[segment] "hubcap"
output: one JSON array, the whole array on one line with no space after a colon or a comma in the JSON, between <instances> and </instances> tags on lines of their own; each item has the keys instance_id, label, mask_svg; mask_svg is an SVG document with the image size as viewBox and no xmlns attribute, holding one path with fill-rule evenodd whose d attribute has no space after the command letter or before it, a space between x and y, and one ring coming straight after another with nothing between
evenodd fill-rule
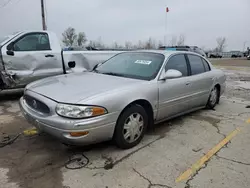
<instances>
[{"instance_id":1,"label":"hubcap","mask_svg":"<svg viewBox=\"0 0 250 188\"><path fill-rule=\"evenodd\" d=\"M214 88L213 89L211 92L210 101L213 106L217 101L217 90L218 89Z\"/></svg>"},{"instance_id":2,"label":"hubcap","mask_svg":"<svg viewBox=\"0 0 250 188\"><path fill-rule=\"evenodd\" d=\"M140 137L143 130L144 120L143 122L143 117L138 113L133 113L126 119L123 130L123 134L124 138L127 142L131 143L135 141Z\"/></svg>"}]
</instances>

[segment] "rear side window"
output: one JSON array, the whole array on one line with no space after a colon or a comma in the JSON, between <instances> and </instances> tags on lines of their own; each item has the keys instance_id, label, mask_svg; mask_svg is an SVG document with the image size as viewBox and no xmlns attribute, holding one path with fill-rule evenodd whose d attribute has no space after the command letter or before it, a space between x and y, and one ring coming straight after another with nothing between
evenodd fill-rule
<instances>
[{"instance_id":1,"label":"rear side window","mask_svg":"<svg viewBox=\"0 0 250 188\"><path fill-rule=\"evenodd\" d=\"M202 59L205 69L206 73L207 72L211 70L209 65L207 61L203 59Z\"/></svg>"},{"instance_id":2,"label":"rear side window","mask_svg":"<svg viewBox=\"0 0 250 188\"><path fill-rule=\"evenodd\" d=\"M182 54L178 55L176 55L170 58L167 63L165 68L165 72L166 71L170 69L174 69L177 70L181 72L183 76L188 76L188 72L187 63L184 55Z\"/></svg>"},{"instance_id":3,"label":"rear side window","mask_svg":"<svg viewBox=\"0 0 250 188\"><path fill-rule=\"evenodd\" d=\"M193 55L188 55L189 63L190 61L191 71L192 75L195 75L200 74L205 72L205 70L202 60L199 56Z\"/></svg>"}]
</instances>

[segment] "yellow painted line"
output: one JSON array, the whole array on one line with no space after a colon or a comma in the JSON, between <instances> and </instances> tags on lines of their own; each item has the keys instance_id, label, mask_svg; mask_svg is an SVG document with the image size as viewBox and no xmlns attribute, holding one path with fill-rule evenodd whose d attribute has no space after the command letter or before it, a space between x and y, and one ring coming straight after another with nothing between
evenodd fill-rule
<instances>
[{"instance_id":1,"label":"yellow painted line","mask_svg":"<svg viewBox=\"0 0 250 188\"><path fill-rule=\"evenodd\" d=\"M235 136L239 133L240 130L241 129L237 128L232 132L224 139L213 148L206 153L203 157L194 164L193 164L191 168L190 168L182 174L176 179L176 183L186 180L193 176L205 163L206 162L216 153L225 145ZM250 118L249 121L250 123Z\"/></svg>"},{"instance_id":2,"label":"yellow painted line","mask_svg":"<svg viewBox=\"0 0 250 188\"><path fill-rule=\"evenodd\" d=\"M250 117L246 122L246 123L250 123Z\"/></svg>"},{"instance_id":3,"label":"yellow painted line","mask_svg":"<svg viewBox=\"0 0 250 188\"><path fill-rule=\"evenodd\" d=\"M24 135L27 136L32 136L38 134L38 130L34 127L31 128L24 131L23 132Z\"/></svg>"}]
</instances>

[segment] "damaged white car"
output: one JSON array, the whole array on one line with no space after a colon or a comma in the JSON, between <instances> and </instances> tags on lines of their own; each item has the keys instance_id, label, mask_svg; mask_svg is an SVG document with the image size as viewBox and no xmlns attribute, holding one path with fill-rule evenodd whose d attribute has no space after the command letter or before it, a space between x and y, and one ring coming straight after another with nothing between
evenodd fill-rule
<instances>
[{"instance_id":1,"label":"damaged white car","mask_svg":"<svg viewBox=\"0 0 250 188\"><path fill-rule=\"evenodd\" d=\"M46 77L69 73L76 72L81 72L87 70L91 70L95 65L108 59L119 52L117 51L62 51L59 41L55 33L47 31L28 31L24 32L18 32L12 35L0 39L0 90L9 89L22 88L33 81Z\"/></svg>"}]
</instances>

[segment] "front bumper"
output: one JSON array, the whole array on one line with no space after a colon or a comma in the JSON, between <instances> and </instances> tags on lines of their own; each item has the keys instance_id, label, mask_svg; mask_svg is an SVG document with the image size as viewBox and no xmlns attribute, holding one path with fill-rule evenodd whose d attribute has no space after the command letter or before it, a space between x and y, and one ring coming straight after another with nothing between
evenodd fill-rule
<instances>
[{"instance_id":1,"label":"front bumper","mask_svg":"<svg viewBox=\"0 0 250 188\"><path fill-rule=\"evenodd\" d=\"M20 100L20 107L23 114L27 121L36 127L40 132L44 132L49 134L59 139L64 143L76 145L85 145L99 142L112 139L115 127L119 114L118 112L110 113L105 115L92 118L78 120L65 118L58 115L56 113L54 110L57 103L47 98L35 93L31 92L33 97L42 101L46 103L53 111L49 115L45 115L37 112L28 105L25 101L23 97ZM87 131L88 133L87 135L75 137L70 135L71 132L84 132Z\"/></svg>"}]
</instances>

